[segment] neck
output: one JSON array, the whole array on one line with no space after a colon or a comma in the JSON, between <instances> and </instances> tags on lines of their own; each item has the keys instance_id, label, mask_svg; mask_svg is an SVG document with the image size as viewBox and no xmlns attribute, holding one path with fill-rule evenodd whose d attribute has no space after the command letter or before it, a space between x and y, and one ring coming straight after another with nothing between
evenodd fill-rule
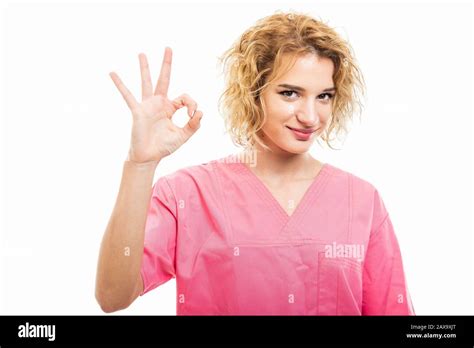
<instances>
[{"instance_id":1,"label":"neck","mask_svg":"<svg viewBox=\"0 0 474 348\"><path fill-rule=\"evenodd\" d=\"M313 178L315 175L316 168L322 164L315 159L308 153L294 154L282 151L270 151L263 148L258 144L255 149L256 153L254 156L256 160L253 167L250 169L258 175L262 177L272 178L279 181L304 179Z\"/></svg>"}]
</instances>

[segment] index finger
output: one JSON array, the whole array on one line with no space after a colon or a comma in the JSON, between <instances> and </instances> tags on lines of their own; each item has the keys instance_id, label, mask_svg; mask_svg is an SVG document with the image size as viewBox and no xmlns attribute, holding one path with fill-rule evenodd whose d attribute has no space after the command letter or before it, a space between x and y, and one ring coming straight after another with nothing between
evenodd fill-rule
<instances>
[{"instance_id":1,"label":"index finger","mask_svg":"<svg viewBox=\"0 0 474 348\"><path fill-rule=\"evenodd\" d=\"M170 47L165 47L164 56L160 73L154 94L156 95L160 94L166 97L168 90L170 79L171 71L172 55L172 51Z\"/></svg>"},{"instance_id":2,"label":"index finger","mask_svg":"<svg viewBox=\"0 0 474 348\"><path fill-rule=\"evenodd\" d=\"M138 103L132 94L124 84L118 75L114 72L110 72L109 75L112 79L117 88L126 102L131 111L132 110L136 107Z\"/></svg>"}]
</instances>

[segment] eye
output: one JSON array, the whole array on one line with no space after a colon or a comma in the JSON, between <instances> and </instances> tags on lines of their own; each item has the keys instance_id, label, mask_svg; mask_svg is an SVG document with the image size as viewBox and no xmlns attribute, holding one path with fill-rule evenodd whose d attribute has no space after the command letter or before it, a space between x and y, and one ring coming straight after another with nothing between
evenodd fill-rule
<instances>
[{"instance_id":1,"label":"eye","mask_svg":"<svg viewBox=\"0 0 474 348\"><path fill-rule=\"evenodd\" d=\"M284 90L286 91L282 91L278 93L286 97L290 97L292 96L287 94L290 93L288 94L295 93L297 94L297 92L293 90Z\"/></svg>"},{"instance_id":2,"label":"eye","mask_svg":"<svg viewBox=\"0 0 474 348\"><path fill-rule=\"evenodd\" d=\"M323 101L327 101L333 98L334 96L334 94L328 93L324 93L320 95L319 94L318 98L322 99ZM292 93L298 94L298 92L294 90L285 90L278 93L288 98L292 97ZM324 96L321 98L320 97Z\"/></svg>"},{"instance_id":3,"label":"eye","mask_svg":"<svg viewBox=\"0 0 474 348\"><path fill-rule=\"evenodd\" d=\"M328 97L327 99L323 99L323 100L327 100L326 101L331 99L335 96L333 94L329 93L324 93L320 95L320 97L323 96L328 96Z\"/></svg>"}]
</instances>

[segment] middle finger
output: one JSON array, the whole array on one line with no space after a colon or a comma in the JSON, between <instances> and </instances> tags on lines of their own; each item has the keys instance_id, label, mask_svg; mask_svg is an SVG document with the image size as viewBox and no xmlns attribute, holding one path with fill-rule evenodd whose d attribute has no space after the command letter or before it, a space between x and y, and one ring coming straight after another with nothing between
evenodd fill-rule
<instances>
[{"instance_id":1,"label":"middle finger","mask_svg":"<svg viewBox=\"0 0 474 348\"><path fill-rule=\"evenodd\" d=\"M144 53L140 53L139 56L140 68L141 72L142 88L142 100L143 100L151 96L152 96L153 91L152 90L152 84L150 75L149 66L146 56Z\"/></svg>"},{"instance_id":2,"label":"middle finger","mask_svg":"<svg viewBox=\"0 0 474 348\"><path fill-rule=\"evenodd\" d=\"M160 73L157 84L155 90L155 95L162 94L160 95L167 96L170 80L171 71L172 57L172 51L170 47L165 47L164 56Z\"/></svg>"}]
</instances>

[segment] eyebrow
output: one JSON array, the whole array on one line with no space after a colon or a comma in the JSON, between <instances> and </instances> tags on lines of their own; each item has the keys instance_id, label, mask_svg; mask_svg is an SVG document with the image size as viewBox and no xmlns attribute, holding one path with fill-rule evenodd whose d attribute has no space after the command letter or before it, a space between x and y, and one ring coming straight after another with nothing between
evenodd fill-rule
<instances>
[{"instance_id":1,"label":"eyebrow","mask_svg":"<svg viewBox=\"0 0 474 348\"><path fill-rule=\"evenodd\" d=\"M280 84L277 86L286 88L291 89L293 89L299 91L303 91L304 93L305 89L304 88L299 86L287 84ZM336 89L335 87L331 87L323 90L323 92L335 91Z\"/></svg>"}]
</instances>

